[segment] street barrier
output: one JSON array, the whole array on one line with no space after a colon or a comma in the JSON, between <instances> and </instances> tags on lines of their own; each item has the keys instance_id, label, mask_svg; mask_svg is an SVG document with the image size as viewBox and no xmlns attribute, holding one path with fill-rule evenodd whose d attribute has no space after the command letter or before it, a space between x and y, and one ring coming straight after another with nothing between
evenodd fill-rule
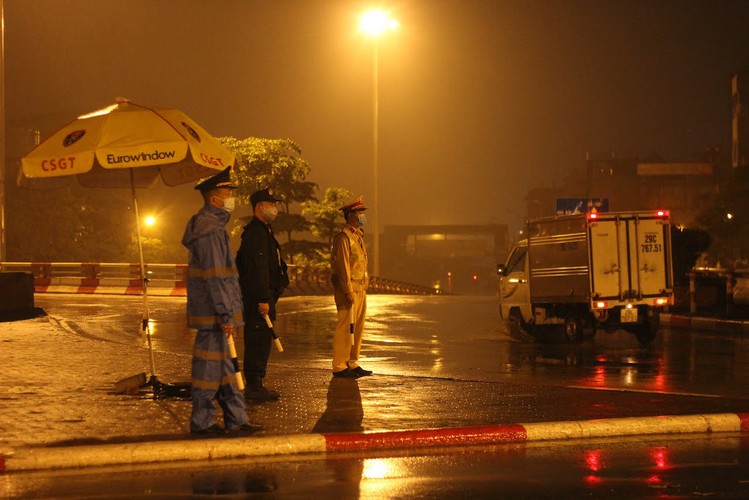
<instances>
[{"instance_id":1,"label":"street barrier","mask_svg":"<svg viewBox=\"0 0 749 500\"><path fill-rule=\"evenodd\" d=\"M720 268L694 268L689 272L688 310L691 315L705 315L727 317L746 317L747 309L749 305L749 270L731 270ZM681 308L686 309L686 305L682 301Z\"/></svg>"},{"instance_id":2,"label":"street barrier","mask_svg":"<svg viewBox=\"0 0 749 500\"><path fill-rule=\"evenodd\" d=\"M59 263L37 262L29 263L5 262L0 264L0 271L19 271L30 272L34 277L34 293L60 293L142 295L142 285L140 275L140 263ZM149 264L144 267L148 283L149 294L156 296L186 296L186 265L158 264Z\"/></svg>"},{"instance_id":3,"label":"street barrier","mask_svg":"<svg viewBox=\"0 0 749 500\"><path fill-rule=\"evenodd\" d=\"M0 272L24 272L34 274L34 293L60 293L138 295L142 295L142 286L140 274L140 263L97 263L1 262ZM158 296L186 296L187 264L145 264L145 271L149 295ZM328 295L333 293L328 269L290 266L288 272L290 283L284 295ZM369 293L382 294L434 295L445 293L438 289L377 277L371 277Z\"/></svg>"}]
</instances>

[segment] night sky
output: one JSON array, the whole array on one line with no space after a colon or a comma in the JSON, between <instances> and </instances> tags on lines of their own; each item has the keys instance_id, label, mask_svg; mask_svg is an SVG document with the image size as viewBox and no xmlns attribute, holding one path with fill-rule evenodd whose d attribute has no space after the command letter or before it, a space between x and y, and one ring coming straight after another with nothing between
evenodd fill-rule
<instances>
[{"instance_id":1,"label":"night sky","mask_svg":"<svg viewBox=\"0 0 749 500\"><path fill-rule=\"evenodd\" d=\"M416 0L382 2L401 25L380 41L380 224L508 223L516 228L525 212L523 199L528 188L559 186L566 171L583 167L585 158L642 157L654 151L669 160L690 160L707 146L718 146L727 156L730 152L730 74L749 65L749 1L713 0ZM8 127L31 124L40 119L61 126L80 114L109 105L120 95L146 105L181 108L215 135L295 139L312 168L310 179L324 188L336 185L371 197L372 155L372 42L358 31L358 18L370 2L314 0L5 0L6 116Z\"/></svg>"}]
</instances>

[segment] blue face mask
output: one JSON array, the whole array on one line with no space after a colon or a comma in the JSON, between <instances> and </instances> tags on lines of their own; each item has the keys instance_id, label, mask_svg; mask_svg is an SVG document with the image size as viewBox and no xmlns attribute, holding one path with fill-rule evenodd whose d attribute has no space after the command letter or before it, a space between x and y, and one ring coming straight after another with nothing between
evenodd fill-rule
<instances>
[{"instance_id":1,"label":"blue face mask","mask_svg":"<svg viewBox=\"0 0 749 500\"><path fill-rule=\"evenodd\" d=\"M366 224L367 218L365 213L359 213L361 214L357 214L359 224L362 226L363 226Z\"/></svg>"}]
</instances>

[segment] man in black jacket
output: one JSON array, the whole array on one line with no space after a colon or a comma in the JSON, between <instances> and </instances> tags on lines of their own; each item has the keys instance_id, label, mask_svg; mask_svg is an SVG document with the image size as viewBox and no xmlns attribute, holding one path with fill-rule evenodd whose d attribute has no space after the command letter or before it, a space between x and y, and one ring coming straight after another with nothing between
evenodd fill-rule
<instances>
[{"instance_id":1,"label":"man in black jacket","mask_svg":"<svg viewBox=\"0 0 749 500\"><path fill-rule=\"evenodd\" d=\"M276 317L276 303L289 282L286 270L287 267L281 256L281 247L275 238L270 224L278 214L277 204L280 200L274 197L271 189L265 189L253 193L250 199L253 210L253 217L244 228L236 260L243 300L245 325L244 330L244 373L247 380L245 399L263 401L275 400L280 397L278 392L264 387L263 383L272 342L272 333L265 321L266 314L274 321Z\"/></svg>"}]
</instances>

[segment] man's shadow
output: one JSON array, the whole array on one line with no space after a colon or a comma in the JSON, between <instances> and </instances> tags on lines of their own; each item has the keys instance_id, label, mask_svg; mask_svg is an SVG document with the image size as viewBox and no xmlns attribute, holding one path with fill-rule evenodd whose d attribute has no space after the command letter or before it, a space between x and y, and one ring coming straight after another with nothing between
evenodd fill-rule
<instances>
[{"instance_id":1,"label":"man's shadow","mask_svg":"<svg viewBox=\"0 0 749 500\"><path fill-rule=\"evenodd\" d=\"M348 378L334 378L330 382L327 397L326 409L310 432L317 433L350 432L362 431L363 410L360 391L356 379Z\"/></svg>"},{"instance_id":2,"label":"man's shadow","mask_svg":"<svg viewBox=\"0 0 749 500\"><path fill-rule=\"evenodd\" d=\"M310 432L317 433L362 432L363 408L358 383L355 379L333 377L330 382L327 397L326 409ZM326 460L326 466L332 473L335 481L337 494L340 498L360 498L360 488L364 467L364 458L341 459L337 457L329 456Z\"/></svg>"}]
</instances>

